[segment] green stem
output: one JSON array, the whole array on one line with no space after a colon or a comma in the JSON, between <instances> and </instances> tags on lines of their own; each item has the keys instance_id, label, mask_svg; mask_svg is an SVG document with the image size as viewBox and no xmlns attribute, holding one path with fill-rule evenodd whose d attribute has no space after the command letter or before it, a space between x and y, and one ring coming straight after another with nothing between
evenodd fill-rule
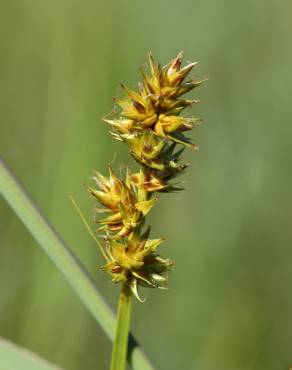
<instances>
[{"instance_id":1,"label":"green stem","mask_svg":"<svg viewBox=\"0 0 292 370\"><path fill-rule=\"evenodd\" d=\"M125 282L122 287L119 299L118 308L117 320L116 333L112 351L111 364L110 370L126 370L126 364L128 345L129 331L131 311L131 295L129 287L127 282Z\"/></svg>"}]
</instances>

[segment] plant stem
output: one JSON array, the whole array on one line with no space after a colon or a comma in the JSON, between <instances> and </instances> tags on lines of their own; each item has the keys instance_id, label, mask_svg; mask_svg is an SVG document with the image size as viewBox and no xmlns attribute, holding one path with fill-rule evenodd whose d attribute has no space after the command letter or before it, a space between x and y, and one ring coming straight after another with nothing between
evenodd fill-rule
<instances>
[{"instance_id":1,"label":"plant stem","mask_svg":"<svg viewBox=\"0 0 292 370\"><path fill-rule=\"evenodd\" d=\"M125 282L122 287L119 299L118 307L117 320L116 333L112 351L111 364L110 370L126 370L126 362L128 346L129 331L131 310L131 293L127 282Z\"/></svg>"}]
</instances>

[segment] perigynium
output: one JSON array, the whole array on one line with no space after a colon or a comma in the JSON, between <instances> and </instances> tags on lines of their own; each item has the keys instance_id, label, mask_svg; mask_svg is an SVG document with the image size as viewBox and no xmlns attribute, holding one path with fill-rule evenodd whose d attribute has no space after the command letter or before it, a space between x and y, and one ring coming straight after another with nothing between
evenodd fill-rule
<instances>
[{"instance_id":1,"label":"perigynium","mask_svg":"<svg viewBox=\"0 0 292 370\"><path fill-rule=\"evenodd\" d=\"M157 193L166 193L179 191L184 188L175 178L187 168L187 164L181 159L185 147L194 149L198 148L186 134L201 123L200 118L186 115L187 109L200 101L196 99L185 99L181 96L201 85L206 79L191 80L187 77L196 64L192 62L182 67L182 53L180 53L162 68L149 53L147 72L141 67L142 82L138 84L137 92L121 84L125 96L121 98L113 98L119 110L103 120L109 124L111 135L126 145L131 155L141 167L136 173L126 167L121 178L109 165L109 175L106 177L96 171L93 178L95 185L88 188L90 194L102 206L96 209L96 221L99 225L99 235L103 237L104 265L99 269L108 273L113 282L123 284L119 306L117 335L112 356L111 370L125 369L128 329L119 321L131 313L125 307L130 304L130 291L141 302L138 287L166 288L169 268L174 264L170 259L160 256L158 250L163 241L163 238L150 238L150 227L145 227L145 218L157 201Z\"/></svg>"}]
</instances>

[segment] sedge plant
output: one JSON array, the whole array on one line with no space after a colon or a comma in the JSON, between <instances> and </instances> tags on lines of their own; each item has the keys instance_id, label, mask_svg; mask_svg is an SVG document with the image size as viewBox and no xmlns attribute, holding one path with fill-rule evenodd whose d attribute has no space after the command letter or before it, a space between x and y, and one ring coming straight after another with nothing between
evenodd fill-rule
<instances>
[{"instance_id":1,"label":"sedge plant","mask_svg":"<svg viewBox=\"0 0 292 370\"><path fill-rule=\"evenodd\" d=\"M131 310L131 300L132 296L143 302L139 291L141 287L166 289L169 268L174 264L170 259L162 257L158 252L158 248L164 242L162 238L150 238L150 227L146 225L145 218L158 200L157 193L167 193L180 191L184 188L176 179L188 166L181 158L185 148L198 149L186 133L199 125L201 121L198 117L188 117L183 113L192 105L197 104L199 100L181 98L184 94L201 85L206 79L188 80L188 75L196 64L192 62L182 67L182 53L178 53L164 68L149 54L147 71L141 68L142 80L136 92L121 84L124 94L122 98L113 98L118 109L103 120L110 125L110 132L113 138L123 142L139 166L138 171L131 171L128 167L124 168L122 175L117 175L110 164L108 177L96 171L93 177L95 185L88 188L89 193L99 204L95 210L95 222L99 225L98 230L99 236L102 237L101 250L104 263L99 269L109 274L113 282L122 286L118 306L116 334L112 352L110 370L125 370Z\"/></svg>"}]
</instances>

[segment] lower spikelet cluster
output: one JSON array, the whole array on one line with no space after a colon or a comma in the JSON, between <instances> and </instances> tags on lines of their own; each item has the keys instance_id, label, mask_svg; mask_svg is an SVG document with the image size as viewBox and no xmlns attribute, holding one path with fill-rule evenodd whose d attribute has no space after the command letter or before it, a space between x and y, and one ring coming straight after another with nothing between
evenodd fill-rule
<instances>
[{"instance_id":1,"label":"lower spikelet cluster","mask_svg":"<svg viewBox=\"0 0 292 370\"><path fill-rule=\"evenodd\" d=\"M189 73L196 63L190 63L182 68L182 54L181 52L164 67L154 61L150 53L148 73L141 69L143 80L139 85L138 91L134 91L122 85L121 86L125 94L124 98L113 98L120 108L118 113L104 119L111 127L110 132L114 138L125 143L134 159L141 167L138 172L133 173L127 168L121 178L116 175L110 165L108 178L96 172L93 178L96 186L88 188L91 195L103 208L96 208L96 214L104 213L104 217L95 217L104 236L104 257L106 264L99 269L108 272L114 282L127 282L135 296L140 300L137 285L155 288L164 288L167 281L167 272L173 261L161 257L156 251L164 239L149 239L150 228L145 228L145 218L157 200L155 192L170 192L182 190L181 184L172 182L174 178L185 170L187 164L181 161L181 155L185 147L197 148L185 134L200 123L200 119L195 117L186 117L182 114L185 109L199 102L198 100L183 99L181 96L202 84L204 79L196 80L186 80Z\"/></svg>"}]
</instances>

